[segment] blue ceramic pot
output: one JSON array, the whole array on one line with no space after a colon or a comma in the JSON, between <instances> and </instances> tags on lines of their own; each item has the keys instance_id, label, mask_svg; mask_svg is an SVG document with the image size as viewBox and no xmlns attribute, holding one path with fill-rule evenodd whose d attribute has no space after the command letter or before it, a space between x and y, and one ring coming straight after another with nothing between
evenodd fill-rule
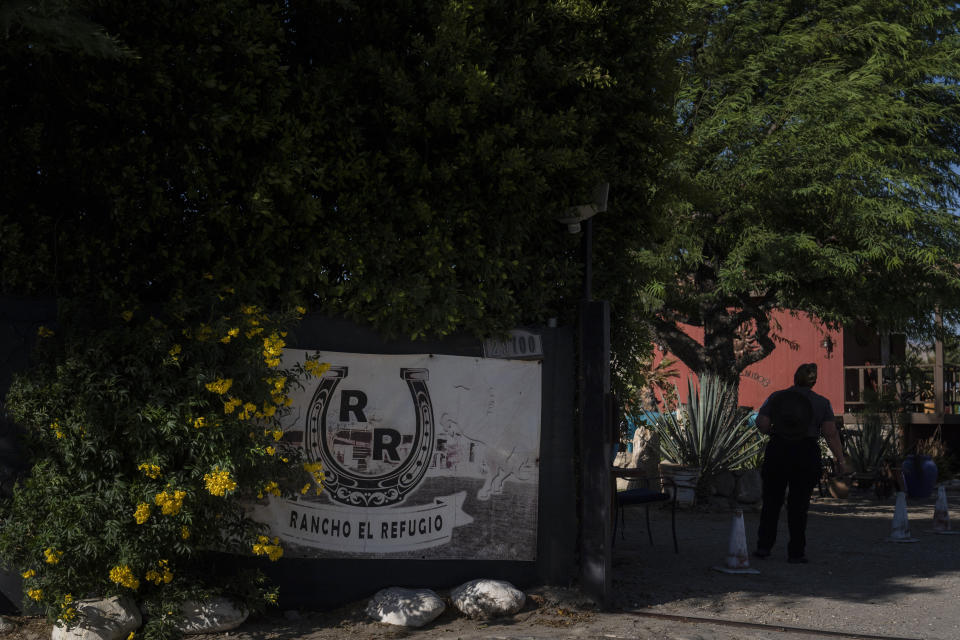
<instances>
[{"instance_id":1,"label":"blue ceramic pot","mask_svg":"<svg viewBox=\"0 0 960 640\"><path fill-rule=\"evenodd\" d=\"M919 455L911 454L906 457L903 463L902 468L908 496L918 498L926 498L932 494L937 479L938 469L936 464L929 455Z\"/></svg>"}]
</instances>

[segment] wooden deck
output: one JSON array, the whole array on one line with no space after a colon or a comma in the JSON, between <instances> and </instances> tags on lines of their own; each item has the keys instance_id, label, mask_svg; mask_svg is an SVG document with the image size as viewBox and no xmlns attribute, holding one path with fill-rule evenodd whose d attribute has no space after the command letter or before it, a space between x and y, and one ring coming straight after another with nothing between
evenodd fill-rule
<instances>
[{"instance_id":1,"label":"wooden deck","mask_svg":"<svg viewBox=\"0 0 960 640\"><path fill-rule=\"evenodd\" d=\"M856 423L857 414L864 412L869 406L869 399L880 393L896 398L896 404L905 408L911 424L924 425L949 424L960 424L960 366L938 362L907 367L891 365L844 366L844 424Z\"/></svg>"}]
</instances>

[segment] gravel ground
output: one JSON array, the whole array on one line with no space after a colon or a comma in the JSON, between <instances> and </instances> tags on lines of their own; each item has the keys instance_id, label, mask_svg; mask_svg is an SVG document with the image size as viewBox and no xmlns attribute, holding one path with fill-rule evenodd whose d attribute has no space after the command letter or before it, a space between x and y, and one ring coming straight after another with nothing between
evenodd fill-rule
<instances>
[{"instance_id":1,"label":"gravel ground","mask_svg":"<svg viewBox=\"0 0 960 640\"><path fill-rule=\"evenodd\" d=\"M655 546L648 545L641 506L628 509L625 538L618 537L614 550L614 596L611 610L601 611L577 590L548 587L528 589L527 607L515 616L486 622L463 619L451 607L438 619L422 629L408 629L371 622L364 614L365 601L324 612L287 612L251 620L231 634L200 636L198 640L310 640L402 638L522 639L529 638L662 638L672 640L698 640L840 638L905 638L931 640L956 640L960 633L960 536L932 534L933 499L907 501L911 532L920 541L911 545L887 542L894 514L894 499L879 501L867 492L855 492L847 499L817 498L811 507L808 535L808 565L786 563L785 523L781 523L781 538L769 559L750 559L758 575L730 575L711 570L724 562L733 518L731 505L713 503L677 512L680 553L675 556L669 538L669 510L651 509ZM35 619L17 619L18 627L9 637L36 640L49 637L49 628ZM747 545L753 547L759 510L745 511ZM960 494L950 494L951 517L960 505Z\"/></svg>"}]
</instances>

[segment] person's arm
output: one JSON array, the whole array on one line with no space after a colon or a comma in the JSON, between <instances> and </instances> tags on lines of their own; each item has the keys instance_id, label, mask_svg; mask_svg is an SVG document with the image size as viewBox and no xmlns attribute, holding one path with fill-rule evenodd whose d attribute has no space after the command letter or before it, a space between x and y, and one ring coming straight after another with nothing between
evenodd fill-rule
<instances>
[{"instance_id":1,"label":"person's arm","mask_svg":"<svg viewBox=\"0 0 960 640\"><path fill-rule=\"evenodd\" d=\"M760 432L766 435L769 435L772 429L772 423L770 417L766 415L759 413L755 421L756 426Z\"/></svg>"},{"instance_id":2,"label":"person's arm","mask_svg":"<svg viewBox=\"0 0 960 640\"><path fill-rule=\"evenodd\" d=\"M822 423L821 430L832 452L840 473L848 473L850 470L846 463L838 430L834 421L830 420Z\"/></svg>"}]
</instances>

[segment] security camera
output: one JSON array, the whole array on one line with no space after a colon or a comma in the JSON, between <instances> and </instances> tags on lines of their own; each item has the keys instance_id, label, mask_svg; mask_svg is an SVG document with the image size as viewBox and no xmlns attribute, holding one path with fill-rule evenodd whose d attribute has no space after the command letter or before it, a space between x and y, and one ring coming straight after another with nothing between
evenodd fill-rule
<instances>
[{"instance_id":1,"label":"security camera","mask_svg":"<svg viewBox=\"0 0 960 640\"><path fill-rule=\"evenodd\" d=\"M607 204L609 189L609 183L601 183L596 186L593 192L590 203L570 207L566 212L564 216L557 219L558 222L567 226L569 233L575 234L581 231L581 223L599 213L607 210Z\"/></svg>"}]
</instances>

